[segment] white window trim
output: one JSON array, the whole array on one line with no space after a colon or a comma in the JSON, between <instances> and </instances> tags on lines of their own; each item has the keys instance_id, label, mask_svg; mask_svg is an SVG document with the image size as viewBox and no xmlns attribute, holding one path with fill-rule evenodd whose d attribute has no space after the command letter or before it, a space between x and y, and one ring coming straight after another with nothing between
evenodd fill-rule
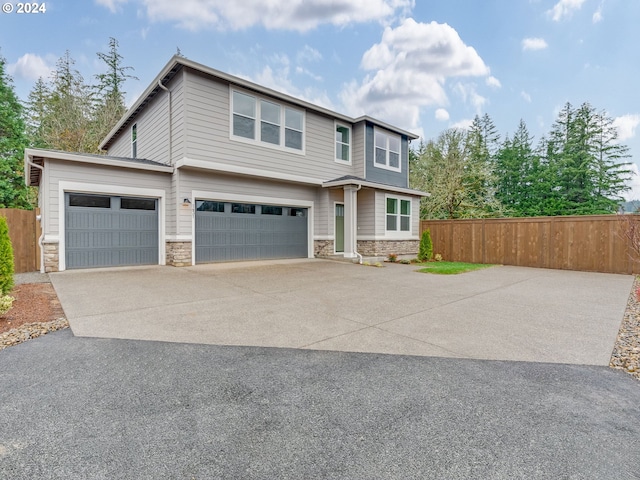
<instances>
[{"instance_id":1,"label":"white window trim","mask_svg":"<svg viewBox=\"0 0 640 480\"><path fill-rule=\"evenodd\" d=\"M385 194L384 199L384 225L385 237L400 238L405 239L412 236L413 228L413 220L414 210L413 199L409 197L390 194ZM398 213L396 214L398 230L387 230L387 201L389 198L396 199L398 203L397 205ZM407 231L400 230L401 222L401 218L407 216L401 214L401 201L409 201L410 208L409 223L409 230Z\"/></svg>"},{"instance_id":2,"label":"white window trim","mask_svg":"<svg viewBox=\"0 0 640 480\"><path fill-rule=\"evenodd\" d=\"M385 130L375 127L374 126L373 145L373 156L372 163L374 167L391 171L398 172L402 172L402 139L400 135L397 135ZM386 164L383 165L376 162L376 135L379 133L385 135L387 140L386 143ZM399 167L393 167L389 166L389 138L392 137L397 138L399 141L400 150L397 152L399 157Z\"/></svg>"},{"instance_id":3,"label":"white window trim","mask_svg":"<svg viewBox=\"0 0 640 480\"><path fill-rule=\"evenodd\" d=\"M269 97L263 96L237 88L229 86L229 136L230 140L243 143L300 155L306 155L306 111L275 100ZM234 114L233 107L233 95L234 91L239 93L252 97L256 100L254 135L253 139L234 135L233 130L233 118ZM278 145L267 142L260 141L261 107L260 103L262 100L280 106L280 144ZM297 149L285 146L285 130L288 128L292 130L297 130L286 126L286 109L297 111L302 114L302 149Z\"/></svg>"},{"instance_id":4,"label":"white window trim","mask_svg":"<svg viewBox=\"0 0 640 480\"><path fill-rule=\"evenodd\" d=\"M192 265L196 265L195 218L195 201L209 199L218 201L256 204L277 205L291 207L308 208L307 222L308 238L308 247L307 258L314 258L314 201L286 198L250 195L198 190L191 190L191 198L193 202L192 211L193 211L191 228L192 248Z\"/></svg>"},{"instance_id":5,"label":"white window trim","mask_svg":"<svg viewBox=\"0 0 640 480\"><path fill-rule=\"evenodd\" d=\"M347 129L349 133L348 132L349 137L348 150L348 160L346 161L342 159L337 158L337 155L335 155L335 162L340 164L347 165L352 165L352 147L353 141L352 130L351 126L344 124L345 123L334 122L334 152L335 154L336 147L338 142L335 138L335 134L338 127L342 127ZM342 142L339 143L343 144Z\"/></svg>"},{"instance_id":6,"label":"white window trim","mask_svg":"<svg viewBox=\"0 0 640 480\"><path fill-rule=\"evenodd\" d=\"M58 188L59 254L59 271L66 271L66 249L65 240L66 236L65 227L66 208L65 195L68 192L72 192L121 196L133 196L153 198L158 199L158 265L166 265L165 240L165 202L166 194L165 190L112 185L95 184L64 181L59 181Z\"/></svg>"}]
</instances>

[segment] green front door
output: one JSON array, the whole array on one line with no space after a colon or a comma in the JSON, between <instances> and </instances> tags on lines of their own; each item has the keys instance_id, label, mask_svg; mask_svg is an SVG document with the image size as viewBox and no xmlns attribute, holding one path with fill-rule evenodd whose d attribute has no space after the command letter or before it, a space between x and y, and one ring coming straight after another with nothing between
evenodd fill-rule
<instances>
[{"instance_id":1,"label":"green front door","mask_svg":"<svg viewBox=\"0 0 640 480\"><path fill-rule=\"evenodd\" d=\"M343 253L344 251L344 204L335 204L335 253Z\"/></svg>"}]
</instances>

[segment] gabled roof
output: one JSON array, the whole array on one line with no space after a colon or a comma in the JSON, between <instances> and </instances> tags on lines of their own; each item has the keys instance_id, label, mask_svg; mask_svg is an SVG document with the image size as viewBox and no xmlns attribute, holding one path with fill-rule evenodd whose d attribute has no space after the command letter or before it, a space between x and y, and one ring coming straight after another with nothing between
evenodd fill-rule
<instances>
[{"instance_id":1,"label":"gabled roof","mask_svg":"<svg viewBox=\"0 0 640 480\"><path fill-rule=\"evenodd\" d=\"M186 67L237 86L245 88L289 103L313 111L350 123L368 122L406 136L411 140L419 139L418 135L365 115L355 118L325 108L260 85L239 77L228 74L175 54L132 106L124 115L99 146L100 149L106 149L120 132L127 128L152 99L164 89L160 85L165 86L182 68Z\"/></svg>"},{"instance_id":2,"label":"gabled roof","mask_svg":"<svg viewBox=\"0 0 640 480\"><path fill-rule=\"evenodd\" d=\"M169 173L173 173L174 167L158 162L152 160L136 158L110 156L94 154L69 152L57 150L49 150L33 148L25 149L25 180L27 185L38 185L40 180L41 169L32 164L42 167L44 163L44 159L52 159L104 165Z\"/></svg>"}]
</instances>

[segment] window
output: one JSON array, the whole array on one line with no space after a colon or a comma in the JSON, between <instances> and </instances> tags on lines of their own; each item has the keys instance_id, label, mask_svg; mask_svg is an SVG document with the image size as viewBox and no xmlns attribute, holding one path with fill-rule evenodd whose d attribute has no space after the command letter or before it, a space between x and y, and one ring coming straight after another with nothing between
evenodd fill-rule
<instances>
[{"instance_id":1,"label":"window","mask_svg":"<svg viewBox=\"0 0 640 480\"><path fill-rule=\"evenodd\" d=\"M375 130L375 148L374 165L378 167L392 170L401 171L400 158L400 138L378 130Z\"/></svg>"},{"instance_id":2,"label":"window","mask_svg":"<svg viewBox=\"0 0 640 480\"><path fill-rule=\"evenodd\" d=\"M233 203L232 206L232 213L247 214L255 214L256 210L256 205L250 204L243 204Z\"/></svg>"},{"instance_id":3,"label":"window","mask_svg":"<svg viewBox=\"0 0 640 480\"><path fill-rule=\"evenodd\" d=\"M107 196L90 195L78 194L69 194L69 206L79 207L100 208L111 208L111 197Z\"/></svg>"},{"instance_id":4,"label":"window","mask_svg":"<svg viewBox=\"0 0 640 480\"><path fill-rule=\"evenodd\" d=\"M137 124L134 124L131 129L131 154L132 158L137 158Z\"/></svg>"},{"instance_id":5,"label":"window","mask_svg":"<svg viewBox=\"0 0 640 480\"><path fill-rule=\"evenodd\" d=\"M289 216L300 217L306 217L306 209L304 208L290 208L289 211Z\"/></svg>"},{"instance_id":6,"label":"window","mask_svg":"<svg viewBox=\"0 0 640 480\"><path fill-rule=\"evenodd\" d=\"M278 215L278 216L282 215L283 209L283 207L279 206L266 205L262 205L261 210L262 214L265 215Z\"/></svg>"},{"instance_id":7,"label":"window","mask_svg":"<svg viewBox=\"0 0 640 480\"><path fill-rule=\"evenodd\" d=\"M156 200L154 199L139 198L123 197L121 200L121 209L143 210L147 210L156 211Z\"/></svg>"},{"instance_id":8,"label":"window","mask_svg":"<svg viewBox=\"0 0 640 480\"><path fill-rule=\"evenodd\" d=\"M411 200L391 197L387 197L386 202L386 232L411 232Z\"/></svg>"},{"instance_id":9,"label":"window","mask_svg":"<svg viewBox=\"0 0 640 480\"><path fill-rule=\"evenodd\" d=\"M337 124L335 137L336 143L336 161L349 162L351 161L350 152L350 142L351 132L350 128L342 125Z\"/></svg>"},{"instance_id":10,"label":"window","mask_svg":"<svg viewBox=\"0 0 640 480\"><path fill-rule=\"evenodd\" d=\"M277 145L280 143L280 106L273 103L262 100L260 103L261 117L261 141Z\"/></svg>"},{"instance_id":11,"label":"window","mask_svg":"<svg viewBox=\"0 0 640 480\"><path fill-rule=\"evenodd\" d=\"M233 91L233 135L251 139L255 139L256 99L254 97L238 92Z\"/></svg>"},{"instance_id":12,"label":"window","mask_svg":"<svg viewBox=\"0 0 640 480\"><path fill-rule=\"evenodd\" d=\"M210 201L196 200L196 210L200 211L224 213L224 202Z\"/></svg>"},{"instance_id":13,"label":"window","mask_svg":"<svg viewBox=\"0 0 640 480\"><path fill-rule=\"evenodd\" d=\"M303 146L303 117L302 112L288 108L285 108L285 147L302 150Z\"/></svg>"},{"instance_id":14,"label":"window","mask_svg":"<svg viewBox=\"0 0 640 480\"><path fill-rule=\"evenodd\" d=\"M301 151L304 149L304 115L303 111L283 106L268 100L236 91L232 91L232 121L231 132L233 137L249 140L269 146L274 146Z\"/></svg>"}]
</instances>

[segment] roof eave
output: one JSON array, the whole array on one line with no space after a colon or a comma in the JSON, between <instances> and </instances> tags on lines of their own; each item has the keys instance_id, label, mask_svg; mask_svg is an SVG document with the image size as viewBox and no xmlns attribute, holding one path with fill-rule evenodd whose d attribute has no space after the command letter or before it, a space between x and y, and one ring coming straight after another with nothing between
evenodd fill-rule
<instances>
[{"instance_id":1,"label":"roof eave","mask_svg":"<svg viewBox=\"0 0 640 480\"><path fill-rule=\"evenodd\" d=\"M323 187L326 188L338 187L348 185L354 185L363 187L389 191L410 195L424 197L430 196L430 193L407 188L399 187L383 184L373 182L363 181L352 179L347 179L345 180L331 181L323 183Z\"/></svg>"}]
</instances>

